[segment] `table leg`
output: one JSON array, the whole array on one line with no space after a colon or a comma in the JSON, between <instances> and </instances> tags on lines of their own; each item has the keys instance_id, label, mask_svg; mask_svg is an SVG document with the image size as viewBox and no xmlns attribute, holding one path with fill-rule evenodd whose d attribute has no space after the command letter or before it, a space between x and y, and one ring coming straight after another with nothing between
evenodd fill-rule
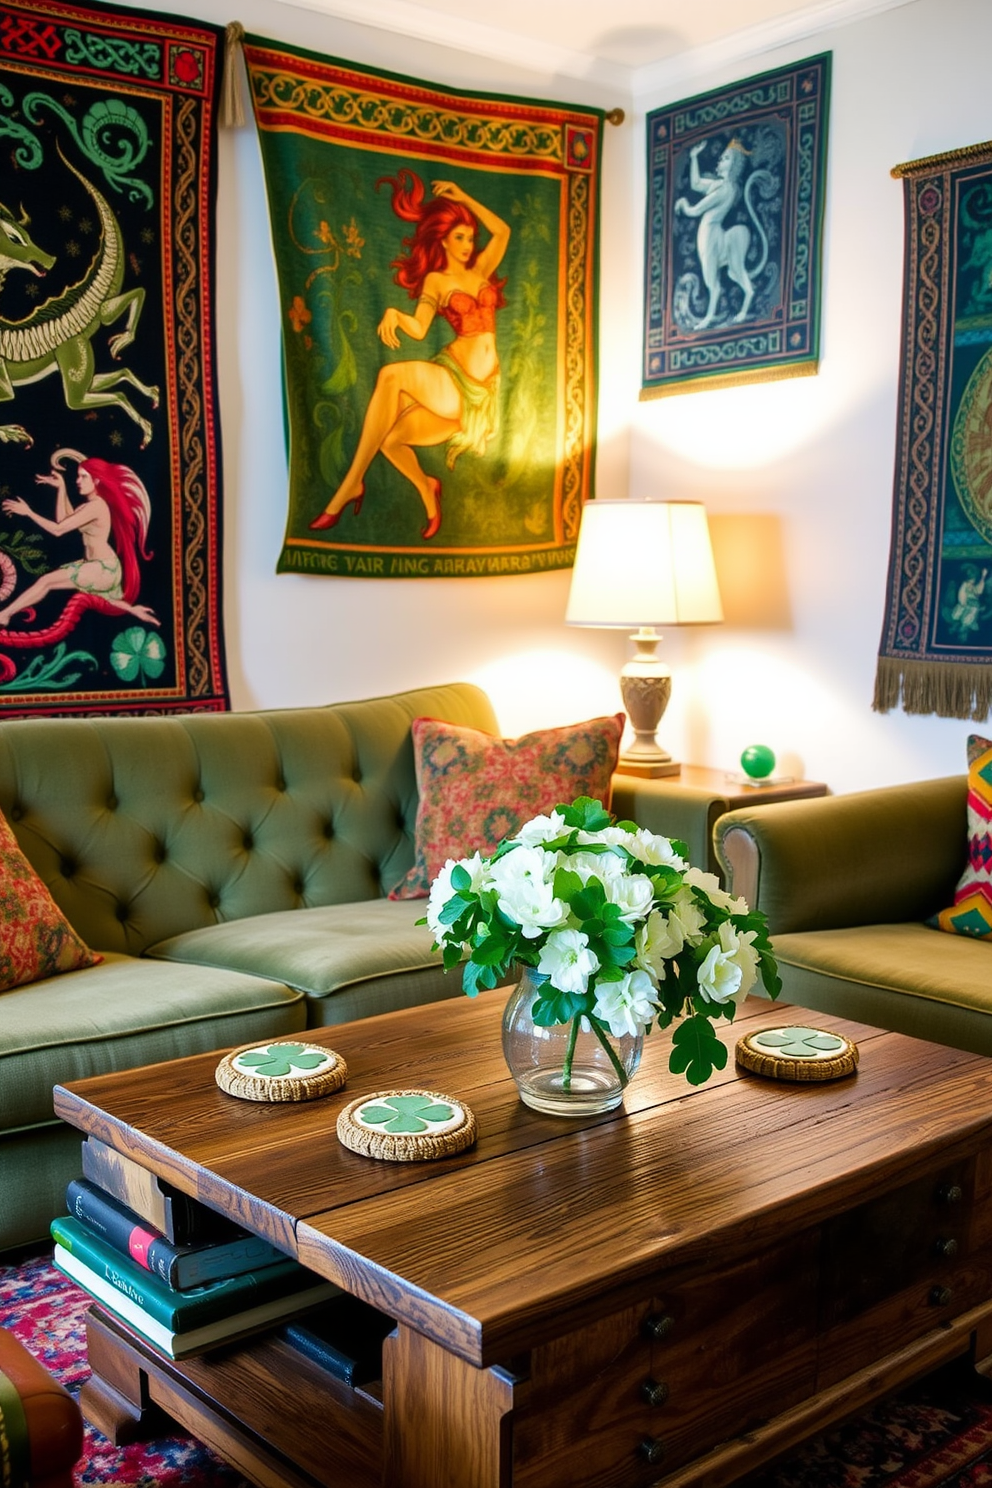
<instances>
[{"instance_id":1,"label":"table leg","mask_svg":"<svg viewBox=\"0 0 992 1488\"><path fill-rule=\"evenodd\" d=\"M383 1359L385 1450L383 1488L509 1488L511 1467L508 1413L513 1407L513 1383L499 1371L474 1367L403 1325L385 1341Z\"/></svg>"}]
</instances>

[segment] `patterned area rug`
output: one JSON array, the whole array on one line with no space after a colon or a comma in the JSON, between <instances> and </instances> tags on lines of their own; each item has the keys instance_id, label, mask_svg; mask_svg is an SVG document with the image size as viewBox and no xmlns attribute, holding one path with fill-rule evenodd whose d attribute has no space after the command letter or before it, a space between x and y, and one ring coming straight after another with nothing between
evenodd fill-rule
<instances>
[{"instance_id":1,"label":"patterned area rug","mask_svg":"<svg viewBox=\"0 0 992 1488\"><path fill-rule=\"evenodd\" d=\"M853 1421L813 1439L800 1452L771 1469L746 1479L747 1488L992 1488L992 1398L961 1369L949 1368L875 1407ZM83 1320L90 1298L53 1268L46 1255L0 1267L0 1326L9 1329L64 1386L76 1395L87 1377ZM168 1437L115 1449L98 1431L86 1426L84 1456L76 1470L76 1484L138 1485L142 1488L249 1488L245 1481L207 1449L178 1428Z\"/></svg>"}]
</instances>

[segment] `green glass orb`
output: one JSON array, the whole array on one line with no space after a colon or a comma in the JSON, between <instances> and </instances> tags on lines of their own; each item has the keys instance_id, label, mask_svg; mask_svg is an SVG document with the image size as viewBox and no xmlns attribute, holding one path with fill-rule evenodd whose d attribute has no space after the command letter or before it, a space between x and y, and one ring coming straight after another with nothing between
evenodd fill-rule
<instances>
[{"instance_id":1,"label":"green glass orb","mask_svg":"<svg viewBox=\"0 0 992 1488\"><path fill-rule=\"evenodd\" d=\"M740 762L743 770L749 777L756 779L763 779L770 775L776 765L776 758L773 751L768 745L754 744L744 749L740 758Z\"/></svg>"}]
</instances>

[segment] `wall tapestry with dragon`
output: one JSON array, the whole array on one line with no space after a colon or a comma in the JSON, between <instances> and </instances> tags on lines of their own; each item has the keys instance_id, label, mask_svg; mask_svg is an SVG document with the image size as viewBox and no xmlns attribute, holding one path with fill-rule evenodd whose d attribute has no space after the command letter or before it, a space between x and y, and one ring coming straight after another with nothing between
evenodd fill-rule
<instances>
[{"instance_id":1,"label":"wall tapestry with dragon","mask_svg":"<svg viewBox=\"0 0 992 1488\"><path fill-rule=\"evenodd\" d=\"M220 466L214 368L212 262L216 173L214 139L222 30L153 13L35 0L23 7L0 2L0 716L174 712L228 707L220 612Z\"/></svg>"},{"instance_id":2,"label":"wall tapestry with dragon","mask_svg":"<svg viewBox=\"0 0 992 1488\"><path fill-rule=\"evenodd\" d=\"M281 300L289 433L290 499L280 571L376 577L433 577L525 573L570 566L583 503L590 496L595 417L598 186L603 114L597 110L446 90L249 37L245 52L265 168Z\"/></svg>"},{"instance_id":3,"label":"wall tapestry with dragon","mask_svg":"<svg viewBox=\"0 0 992 1488\"><path fill-rule=\"evenodd\" d=\"M903 182L905 217L904 307L890 558L885 612L876 677L874 707L884 712L900 704L906 713L986 720L992 703L992 144L985 143L896 167L891 174Z\"/></svg>"}]
</instances>

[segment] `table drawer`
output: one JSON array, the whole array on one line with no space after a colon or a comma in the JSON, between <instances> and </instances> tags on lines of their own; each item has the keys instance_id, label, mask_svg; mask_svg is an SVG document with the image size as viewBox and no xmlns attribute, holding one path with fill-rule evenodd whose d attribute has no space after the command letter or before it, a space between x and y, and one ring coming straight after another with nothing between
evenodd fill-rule
<instances>
[{"instance_id":1,"label":"table drawer","mask_svg":"<svg viewBox=\"0 0 992 1488\"><path fill-rule=\"evenodd\" d=\"M816 1266L819 1236L812 1230L764 1254L717 1273L692 1276L646 1302L533 1351L527 1403L513 1415L513 1488L615 1488L638 1488L725 1439L806 1397L814 1389L816 1356Z\"/></svg>"},{"instance_id":2,"label":"table drawer","mask_svg":"<svg viewBox=\"0 0 992 1488\"><path fill-rule=\"evenodd\" d=\"M975 1187L975 1163L960 1163L876 1198L826 1222L823 1228L822 1276L820 1326L826 1332L878 1307L885 1299L912 1289L916 1282L930 1281L934 1285L946 1285L956 1263L967 1256L974 1243L971 1220Z\"/></svg>"}]
</instances>

